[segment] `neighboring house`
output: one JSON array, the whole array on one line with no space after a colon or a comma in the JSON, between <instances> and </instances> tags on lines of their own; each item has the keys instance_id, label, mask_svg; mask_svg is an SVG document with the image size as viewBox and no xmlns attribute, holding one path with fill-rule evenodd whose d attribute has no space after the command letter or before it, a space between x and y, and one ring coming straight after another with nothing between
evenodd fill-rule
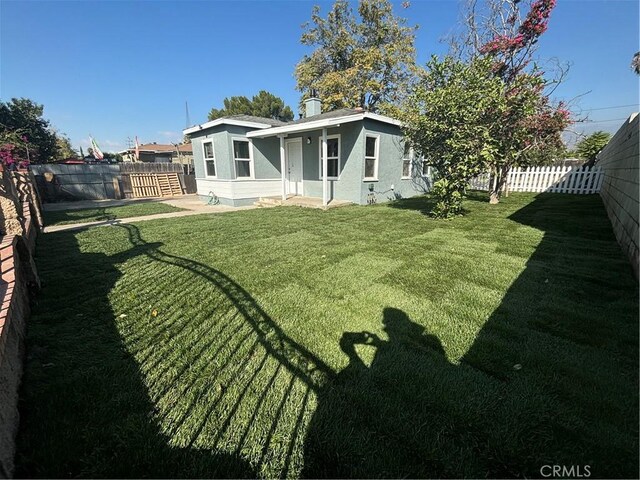
<instances>
[{"instance_id":1,"label":"neighboring house","mask_svg":"<svg viewBox=\"0 0 640 480\"><path fill-rule=\"evenodd\" d=\"M284 199L294 195L321 198L323 206L335 199L364 204L411 196L427 191L430 186L427 167L406 148L398 121L392 118L367 112L361 109L343 109L320 114L320 100L313 98L306 101L306 118L286 123L276 120L244 115L228 116L185 129L192 141L198 195L205 199L213 194L224 204L237 206L250 204L262 197L276 197Z\"/></svg>"},{"instance_id":2,"label":"neighboring house","mask_svg":"<svg viewBox=\"0 0 640 480\"><path fill-rule=\"evenodd\" d=\"M130 148L119 153L123 156L123 160L127 162L139 161L149 163L181 163L187 165L193 165L193 159L192 146L190 143L181 145L165 144L150 143L148 144L143 144L139 146L139 159L135 160L135 148Z\"/></svg>"}]
</instances>

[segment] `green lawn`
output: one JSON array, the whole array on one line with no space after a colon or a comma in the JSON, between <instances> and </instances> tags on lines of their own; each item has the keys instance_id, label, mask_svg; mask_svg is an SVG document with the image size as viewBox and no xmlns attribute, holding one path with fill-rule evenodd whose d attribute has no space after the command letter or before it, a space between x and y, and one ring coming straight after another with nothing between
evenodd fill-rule
<instances>
[{"instance_id":1,"label":"green lawn","mask_svg":"<svg viewBox=\"0 0 640 480\"><path fill-rule=\"evenodd\" d=\"M285 207L143 222L139 224L47 234L39 238L37 258L43 285L30 319L16 474L31 477L245 477L539 477L542 465L588 466L592 477L638 477L638 286L615 240L599 196L513 194L497 207L478 194L466 201L467 215L451 221L436 221L423 215L429 200L421 198L368 207L347 207L325 211Z\"/></svg>"},{"instance_id":2,"label":"green lawn","mask_svg":"<svg viewBox=\"0 0 640 480\"><path fill-rule=\"evenodd\" d=\"M53 211L44 211L44 220L46 226L69 224L113 220L132 217L175 212L184 210L184 209L163 203L155 202L147 203L136 203L128 205L109 207L71 210Z\"/></svg>"}]
</instances>

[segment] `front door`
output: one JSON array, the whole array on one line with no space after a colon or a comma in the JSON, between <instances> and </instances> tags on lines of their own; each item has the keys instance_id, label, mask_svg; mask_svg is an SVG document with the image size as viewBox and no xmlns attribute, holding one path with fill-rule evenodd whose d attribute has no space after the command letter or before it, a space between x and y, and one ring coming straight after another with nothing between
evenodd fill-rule
<instances>
[{"instance_id":1,"label":"front door","mask_svg":"<svg viewBox=\"0 0 640 480\"><path fill-rule=\"evenodd\" d=\"M302 138L287 140L285 145L286 155L286 193L290 195L303 195L303 183L302 148Z\"/></svg>"}]
</instances>

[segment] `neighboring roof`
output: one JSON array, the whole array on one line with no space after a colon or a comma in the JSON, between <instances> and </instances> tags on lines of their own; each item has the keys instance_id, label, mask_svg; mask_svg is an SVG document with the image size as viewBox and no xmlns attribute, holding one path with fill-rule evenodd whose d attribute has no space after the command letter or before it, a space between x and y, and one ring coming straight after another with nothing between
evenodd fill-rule
<instances>
[{"instance_id":1,"label":"neighboring roof","mask_svg":"<svg viewBox=\"0 0 640 480\"><path fill-rule=\"evenodd\" d=\"M398 126L400 126L401 122L393 118L373 113L367 112L361 109L341 109L293 121L281 126L276 126L266 129L258 130L247 133L247 137L254 138L261 138L278 135L313 130L342 124L362 120L366 118Z\"/></svg>"},{"instance_id":2,"label":"neighboring roof","mask_svg":"<svg viewBox=\"0 0 640 480\"><path fill-rule=\"evenodd\" d=\"M138 147L140 152L163 153L172 153L176 151L175 145L171 144L164 144L151 143L147 144L142 144ZM178 150L182 153L192 153L192 147L191 143L186 143L178 146ZM119 153L135 152L135 147L133 147Z\"/></svg>"},{"instance_id":3,"label":"neighboring roof","mask_svg":"<svg viewBox=\"0 0 640 480\"><path fill-rule=\"evenodd\" d=\"M233 115L220 118L182 130L184 134L190 134L219 125L224 124L240 126L263 129L278 126L285 125L288 123L274 119L259 117L248 115Z\"/></svg>"}]
</instances>

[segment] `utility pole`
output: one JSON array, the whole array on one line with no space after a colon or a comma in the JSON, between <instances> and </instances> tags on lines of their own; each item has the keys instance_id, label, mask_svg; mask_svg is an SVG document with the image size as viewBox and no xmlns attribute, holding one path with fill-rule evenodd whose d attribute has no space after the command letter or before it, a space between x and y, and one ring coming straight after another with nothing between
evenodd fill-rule
<instances>
[{"instance_id":1,"label":"utility pole","mask_svg":"<svg viewBox=\"0 0 640 480\"><path fill-rule=\"evenodd\" d=\"M188 104L186 100L185 102L185 106L186 120L186 124L185 128L187 128L191 126L190 117L189 113Z\"/></svg>"}]
</instances>

